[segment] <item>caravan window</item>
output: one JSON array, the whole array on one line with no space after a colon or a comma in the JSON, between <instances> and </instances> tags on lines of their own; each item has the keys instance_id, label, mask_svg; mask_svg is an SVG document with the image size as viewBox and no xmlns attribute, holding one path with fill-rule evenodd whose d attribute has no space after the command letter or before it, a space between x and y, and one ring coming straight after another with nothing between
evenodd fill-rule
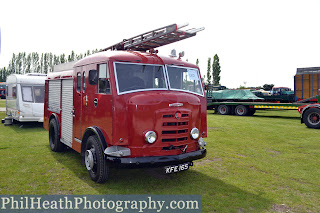
<instances>
[{"instance_id":1,"label":"caravan window","mask_svg":"<svg viewBox=\"0 0 320 213\"><path fill-rule=\"evenodd\" d=\"M16 99L16 86L13 86L12 89L12 98L15 99Z\"/></svg>"},{"instance_id":2,"label":"caravan window","mask_svg":"<svg viewBox=\"0 0 320 213\"><path fill-rule=\"evenodd\" d=\"M9 91L9 87L7 85L6 88L6 96L9 96L10 95Z\"/></svg>"},{"instance_id":3,"label":"caravan window","mask_svg":"<svg viewBox=\"0 0 320 213\"><path fill-rule=\"evenodd\" d=\"M22 98L24 102L33 102L32 87L33 86L22 86Z\"/></svg>"},{"instance_id":4,"label":"caravan window","mask_svg":"<svg viewBox=\"0 0 320 213\"><path fill-rule=\"evenodd\" d=\"M44 86L35 86L33 87L34 95L34 102L37 103L44 103L44 94L45 90Z\"/></svg>"}]
</instances>

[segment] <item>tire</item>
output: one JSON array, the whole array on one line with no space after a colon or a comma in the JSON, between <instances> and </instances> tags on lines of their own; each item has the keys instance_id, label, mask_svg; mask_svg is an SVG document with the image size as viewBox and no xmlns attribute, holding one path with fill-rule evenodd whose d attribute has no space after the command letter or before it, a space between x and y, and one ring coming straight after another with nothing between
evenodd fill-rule
<instances>
[{"instance_id":1,"label":"tire","mask_svg":"<svg viewBox=\"0 0 320 213\"><path fill-rule=\"evenodd\" d=\"M97 136L94 135L89 137L86 144L85 159L85 164L87 169L89 173L90 178L95 182L99 183L103 183L107 181L109 173L109 167L106 160L105 161L104 154L103 149L102 149L98 140Z\"/></svg>"},{"instance_id":2,"label":"tire","mask_svg":"<svg viewBox=\"0 0 320 213\"><path fill-rule=\"evenodd\" d=\"M225 105L219 105L217 110L220 115L229 115L231 112L231 110L229 106Z\"/></svg>"},{"instance_id":3,"label":"tire","mask_svg":"<svg viewBox=\"0 0 320 213\"><path fill-rule=\"evenodd\" d=\"M56 119L51 119L49 123L49 142L51 150L55 152L61 152L65 150L65 146L64 144L60 142L60 132Z\"/></svg>"},{"instance_id":4,"label":"tire","mask_svg":"<svg viewBox=\"0 0 320 213\"><path fill-rule=\"evenodd\" d=\"M235 111L235 115L240 116L247 116L249 112L249 110L247 106L242 105L238 105L237 107L236 105Z\"/></svg>"},{"instance_id":5,"label":"tire","mask_svg":"<svg viewBox=\"0 0 320 213\"><path fill-rule=\"evenodd\" d=\"M316 108L309 108L311 109L306 109L308 110L304 112L303 117L303 121L308 128L320 129L320 109Z\"/></svg>"}]
</instances>

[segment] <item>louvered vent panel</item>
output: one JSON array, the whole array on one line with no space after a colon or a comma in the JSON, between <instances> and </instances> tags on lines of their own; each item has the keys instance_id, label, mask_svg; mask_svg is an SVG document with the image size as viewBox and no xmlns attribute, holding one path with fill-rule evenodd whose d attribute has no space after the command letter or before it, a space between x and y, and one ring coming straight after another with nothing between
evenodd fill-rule
<instances>
[{"instance_id":1,"label":"louvered vent panel","mask_svg":"<svg viewBox=\"0 0 320 213\"><path fill-rule=\"evenodd\" d=\"M50 81L49 82L48 105L50 111L57 112L55 113L60 113L60 103L61 85L61 81L59 80L52 80Z\"/></svg>"},{"instance_id":2,"label":"louvered vent panel","mask_svg":"<svg viewBox=\"0 0 320 213\"><path fill-rule=\"evenodd\" d=\"M72 143L73 117L73 112L72 114L73 108L73 81L68 79L69 80L62 80L62 102L61 123L61 136L62 142L71 147L72 147Z\"/></svg>"}]
</instances>

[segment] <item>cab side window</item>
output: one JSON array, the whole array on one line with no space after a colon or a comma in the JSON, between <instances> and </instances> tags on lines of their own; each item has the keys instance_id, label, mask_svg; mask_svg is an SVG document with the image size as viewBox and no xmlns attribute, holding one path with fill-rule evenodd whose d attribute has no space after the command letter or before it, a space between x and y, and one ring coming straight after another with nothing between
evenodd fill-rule
<instances>
[{"instance_id":1,"label":"cab side window","mask_svg":"<svg viewBox=\"0 0 320 213\"><path fill-rule=\"evenodd\" d=\"M86 79L85 76L85 72L83 72L83 92L85 92L86 88L86 82L85 84Z\"/></svg>"},{"instance_id":2,"label":"cab side window","mask_svg":"<svg viewBox=\"0 0 320 213\"><path fill-rule=\"evenodd\" d=\"M79 71L77 74L77 92L80 92L81 90L81 74Z\"/></svg>"},{"instance_id":3,"label":"cab side window","mask_svg":"<svg viewBox=\"0 0 320 213\"><path fill-rule=\"evenodd\" d=\"M108 69L107 64L100 64L99 66L99 70L98 87L98 93L111 94L110 83L110 78Z\"/></svg>"}]
</instances>

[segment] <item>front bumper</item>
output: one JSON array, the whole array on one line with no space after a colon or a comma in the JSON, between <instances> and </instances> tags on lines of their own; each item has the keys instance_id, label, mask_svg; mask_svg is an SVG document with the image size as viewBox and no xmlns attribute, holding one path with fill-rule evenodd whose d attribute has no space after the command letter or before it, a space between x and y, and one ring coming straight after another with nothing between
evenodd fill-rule
<instances>
[{"instance_id":1,"label":"front bumper","mask_svg":"<svg viewBox=\"0 0 320 213\"><path fill-rule=\"evenodd\" d=\"M205 157L207 152L205 148L192 152L186 153L178 155L162 156L137 157L135 158L122 158L118 157L106 156L106 160L110 163L117 167L127 167L131 168L148 167L158 167L178 164L186 162L191 162L194 160L200 159Z\"/></svg>"}]
</instances>

